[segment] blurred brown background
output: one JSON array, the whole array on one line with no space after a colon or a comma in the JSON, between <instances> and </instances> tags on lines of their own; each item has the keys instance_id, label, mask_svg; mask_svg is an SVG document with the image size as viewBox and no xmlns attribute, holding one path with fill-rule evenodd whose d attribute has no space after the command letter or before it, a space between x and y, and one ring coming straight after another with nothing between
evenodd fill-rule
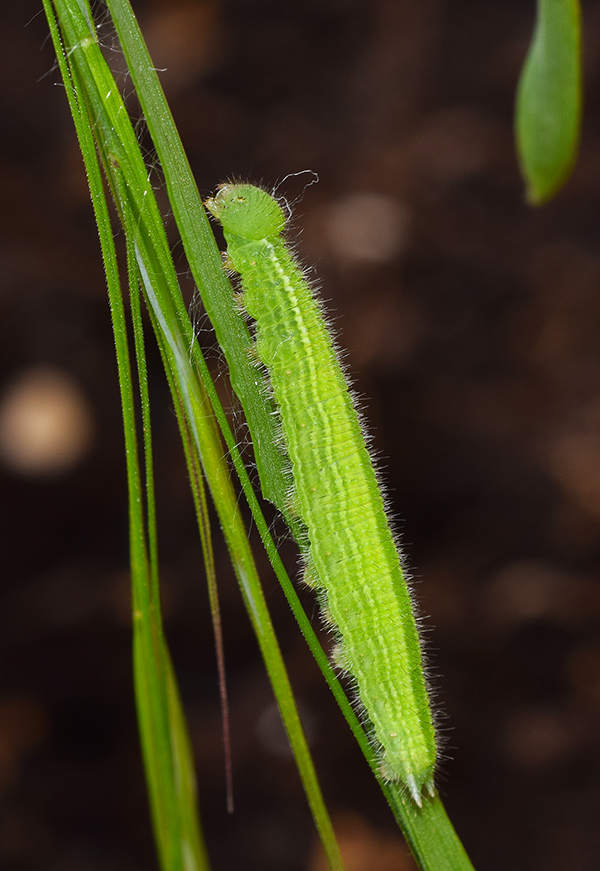
<instances>
[{"instance_id":1,"label":"blurred brown background","mask_svg":"<svg viewBox=\"0 0 600 871\"><path fill-rule=\"evenodd\" d=\"M447 808L479 871L584 871L600 868L600 243L600 121L598 110L600 2L584 2L586 110L581 156L573 178L555 202L536 212L525 206L512 141L513 95L533 21L534 4L505 0L299 0L283 3L272 0L141 0L134 4L162 78L203 196L231 175L274 184L290 173L311 169L321 180L305 190L309 175L287 179L280 189L295 205L298 254L316 270L372 430L426 618L428 643L447 749L439 780ZM9 871L137 871L156 868L139 753L131 686L126 493L118 389L100 254L80 158L38 0L8 1L0 14L0 98L4 123L0 146L0 462L2 558L0 589L0 867ZM311 822L218 530L216 534L232 721L236 814L228 818L212 637L195 523L172 409L155 353L151 361L166 624L196 747L202 810L214 869L320 869ZM353 871L410 868L394 823L296 631L275 583L265 569L267 587L326 793ZM122 65L109 29L99 31L115 69ZM283 548L293 570L293 549Z\"/></svg>"}]
</instances>

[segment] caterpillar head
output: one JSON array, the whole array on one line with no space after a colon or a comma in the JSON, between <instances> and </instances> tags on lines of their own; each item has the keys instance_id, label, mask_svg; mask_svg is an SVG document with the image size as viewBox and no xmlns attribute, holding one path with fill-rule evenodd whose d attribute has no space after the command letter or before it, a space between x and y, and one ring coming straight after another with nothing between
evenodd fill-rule
<instances>
[{"instance_id":1,"label":"caterpillar head","mask_svg":"<svg viewBox=\"0 0 600 871\"><path fill-rule=\"evenodd\" d=\"M206 201L206 207L222 225L225 233L252 240L258 240L280 234L285 224L285 216L281 207L272 196L260 188L247 183L227 183L220 186L215 196Z\"/></svg>"}]
</instances>

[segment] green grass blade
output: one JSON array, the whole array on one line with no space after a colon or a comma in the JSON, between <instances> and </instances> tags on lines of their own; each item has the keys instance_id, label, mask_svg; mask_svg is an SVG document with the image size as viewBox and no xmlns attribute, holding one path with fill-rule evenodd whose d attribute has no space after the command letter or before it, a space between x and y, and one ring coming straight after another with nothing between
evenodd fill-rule
<instances>
[{"instance_id":1,"label":"green grass blade","mask_svg":"<svg viewBox=\"0 0 600 871\"><path fill-rule=\"evenodd\" d=\"M534 205L540 205L548 201L566 181L575 163L580 135L582 99L581 48L581 16L579 0L537 0L537 17L533 39L522 71L517 93L516 114L516 138L522 173L525 179L527 200Z\"/></svg>"},{"instance_id":2,"label":"green grass blade","mask_svg":"<svg viewBox=\"0 0 600 871\"><path fill-rule=\"evenodd\" d=\"M127 340L127 328L121 292L118 266L106 200L82 84L78 70L71 64L76 52L64 53L53 8L48 0L43 1L86 166L99 232L106 273L116 347L123 410L129 490L131 563L134 604L134 672L143 749L148 780L151 785L151 803L161 866L167 871L199 871L209 868L198 823L191 752L167 650L164 643L157 601L157 591L147 553L143 511L144 495L138 457L134 393ZM62 26L68 22L68 10L56 3L56 11ZM150 518L154 507L149 505Z\"/></svg>"},{"instance_id":3,"label":"green grass blade","mask_svg":"<svg viewBox=\"0 0 600 871\"><path fill-rule=\"evenodd\" d=\"M210 521L201 460L195 441L192 437L183 406L179 399L176 385L167 366L165 368L172 395L176 397L175 408L187 466L197 520L206 574L212 625L214 630L216 658L219 682L226 777L228 811L233 814L233 777L230 752L231 744L223 635L217 580L212 544Z\"/></svg>"},{"instance_id":4,"label":"green grass blade","mask_svg":"<svg viewBox=\"0 0 600 871\"><path fill-rule=\"evenodd\" d=\"M441 799L437 794L433 799L425 801L422 808L418 809L396 785L384 785L384 791L390 805L401 825L408 844L420 868L435 871L474 871L473 866L447 815Z\"/></svg>"},{"instance_id":5,"label":"green grass blade","mask_svg":"<svg viewBox=\"0 0 600 871\"><path fill-rule=\"evenodd\" d=\"M136 695L139 710L145 713L140 718L140 730L149 779L154 785L150 792L155 829L159 833L159 850L166 868L182 868L186 871L209 869L208 858L200 831L193 755L178 689L167 646L163 638L158 567L158 555L148 380L139 294L139 277L131 231L126 229L131 310L141 403L145 461L149 551L148 582L143 586L134 584L134 660ZM156 764L157 743L161 742L161 728L167 732L169 739L168 755L161 767ZM124 221L127 228L132 215L125 213ZM205 555L208 561L212 555L209 547ZM165 768L168 783L164 787Z\"/></svg>"}]
</instances>

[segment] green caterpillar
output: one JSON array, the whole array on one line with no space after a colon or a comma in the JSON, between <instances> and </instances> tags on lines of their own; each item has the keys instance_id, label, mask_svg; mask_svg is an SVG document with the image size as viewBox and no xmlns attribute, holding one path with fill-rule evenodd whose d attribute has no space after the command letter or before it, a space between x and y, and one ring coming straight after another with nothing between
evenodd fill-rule
<instances>
[{"instance_id":1,"label":"green caterpillar","mask_svg":"<svg viewBox=\"0 0 600 871\"><path fill-rule=\"evenodd\" d=\"M282 208L272 196L256 186L241 184L224 184L206 206L221 223L227 243L228 265L241 275L243 307L256 322L256 350L269 375L293 474L293 505L308 531L307 578L322 596L326 618L340 638L335 662L353 677L359 700L372 726L373 737L380 750L382 774L388 779L402 782L419 807L425 790L433 795L436 741L424 675L418 634L409 592L375 472L349 390L318 302L281 238L286 219Z\"/></svg>"}]
</instances>

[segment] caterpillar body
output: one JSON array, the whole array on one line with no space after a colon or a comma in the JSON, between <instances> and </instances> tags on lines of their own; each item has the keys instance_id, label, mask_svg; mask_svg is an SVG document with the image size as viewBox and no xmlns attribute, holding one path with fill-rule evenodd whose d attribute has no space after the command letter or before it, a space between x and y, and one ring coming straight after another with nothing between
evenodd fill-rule
<instances>
[{"instance_id":1,"label":"caterpillar body","mask_svg":"<svg viewBox=\"0 0 600 871\"><path fill-rule=\"evenodd\" d=\"M403 784L419 807L426 793L434 794L433 778L436 759L436 739L423 670L421 648L409 592L375 472L349 389L319 303L282 239L286 218L281 206L270 194L250 184L224 184L206 206L222 225L227 244L228 265L240 274L243 307L255 321L257 354L267 370L280 417L282 431L293 474L293 506L308 530L307 581L317 588L324 603L324 613L340 639L334 660L352 677L360 703L371 724L373 737L380 751L382 775Z\"/></svg>"}]
</instances>

